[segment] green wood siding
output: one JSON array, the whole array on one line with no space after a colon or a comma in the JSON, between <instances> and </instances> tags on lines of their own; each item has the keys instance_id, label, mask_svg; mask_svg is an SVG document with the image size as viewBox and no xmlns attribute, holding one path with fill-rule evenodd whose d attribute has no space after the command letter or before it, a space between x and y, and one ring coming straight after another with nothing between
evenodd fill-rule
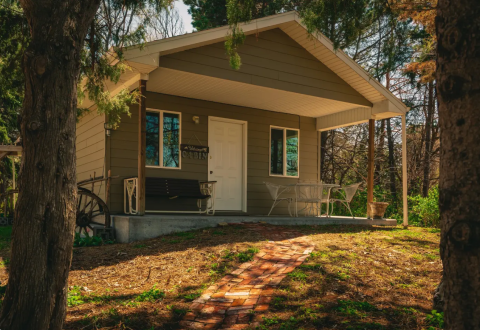
<instances>
[{"instance_id":1,"label":"green wood siding","mask_svg":"<svg viewBox=\"0 0 480 330\"><path fill-rule=\"evenodd\" d=\"M104 115L98 115L96 111L93 110L81 118L77 124L76 131L76 161L77 181L87 179L94 175L99 176L104 175L105 161L105 140L104 119ZM105 192L105 185L98 185L97 183L95 192L99 194L103 199Z\"/></svg>"},{"instance_id":2,"label":"green wood siding","mask_svg":"<svg viewBox=\"0 0 480 330\"><path fill-rule=\"evenodd\" d=\"M301 46L279 29L261 32L257 35L249 35L239 50L242 60L241 70L235 70L230 67L225 51L223 42L166 55L160 58L160 66L172 69L250 84L336 100L366 106L372 106L370 102Z\"/></svg>"},{"instance_id":3,"label":"green wood siding","mask_svg":"<svg viewBox=\"0 0 480 330\"><path fill-rule=\"evenodd\" d=\"M272 204L270 196L263 182L268 181L282 184L295 183L298 179L269 177L269 139L270 125L300 129L300 180L315 180L317 176L317 133L315 129L316 119L287 114L204 101L148 92L147 97L147 108L175 111L182 113L182 143L188 143L197 144L194 133L206 146L208 142L208 116L220 117L248 121L247 158L247 212L252 215L267 214ZM119 179L114 180L112 184L110 205L112 212L123 212L123 178L137 176L138 120L138 106L132 106L132 117L124 116L119 128L111 133L109 153L112 175L120 175ZM147 168L146 173L147 177L165 177L204 180L208 180L208 160L199 160L182 158L182 170ZM276 208L276 214L287 214L286 204ZM200 124L196 125L192 120L193 116L200 116Z\"/></svg>"}]
</instances>

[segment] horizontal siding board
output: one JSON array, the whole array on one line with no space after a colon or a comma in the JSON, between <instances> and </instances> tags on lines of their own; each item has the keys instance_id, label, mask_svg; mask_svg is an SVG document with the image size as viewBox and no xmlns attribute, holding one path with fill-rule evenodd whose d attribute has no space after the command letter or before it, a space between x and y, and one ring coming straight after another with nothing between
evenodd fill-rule
<instances>
[{"instance_id":1,"label":"horizontal siding board","mask_svg":"<svg viewBox=\"0 0 480 330\"><path fill-rule=\"evenodd\" d=\"M98 115L96 111L93 111L80 118L76 126L76 173L78 181L88 178L94 175L94 171L97 176L103 175L105 163L105 140L104 119L104 115Z\"/></svg>"},{"instance_id":2,"label":"horizontal siding board","mask_svg":"<svg viewBox=\"0 0 480 330\"><path fill-rule=\"evenodd\" d=\"M119 159L119 161L122 161L124 159L132 159L137 160L138 154L136 150L132 151L133 150L115 149L110 149L110 154L111 159Z\"/></svg>"},{"instance_id":3,"label":"horizontal siding board","mask_svg":"<svg viewBox=\"0 0 480 330\"><path fill-rule=\"evenodd\" d=\"M271 29L273 30L268 30L256 35L249 36L252 40L254 37L256 41L262 39L281 44L296 48L298 48L302 49L302 47L296 42L292 39L287 36L282 30L278 29Z\"/></svg>"},{"instance_id":4,"label":"horizontal siding board","mask_svg":"<svg viewBox=\"0 0 480 330\"><path fill-rule=\"evenodd\" d=\"M85 116L80 117L76 127L77 132L81 133L89 129L96 124L105 122L104 121L104 115L99 115L96 111L92 111L87 114L83 115Z\"/></svg>"},{"instance_id":5,"label":"horizontal siding board","mask_svg":"<svg viewBox=\"0 0 480 330\"><path fill-rule=\"evenodd\" d=\"M322 63L315 59L299 59L298 57L287 54L277 52L268 50L253 46L247 45L242 45L238 50L239 55L242 56L245 54L262 58L268 58L274 61L294 65L314 70L321 71L330 72L330 70ZM220 49L224 47L220 44L211 45Z\"/></svg>"},{"instance_id":6,"label":"horizontal siding board","mask_svg":"<svg viewBox=\"0 0 480 330\"><path fill-rule=\"evenodd\" d=\"M83 157L87 156L99 150L104 150L105 144L104 140L103 139L95 143L88 146L86 142L80 144L76 146L76 151L77 159Z\"/></svg>"},{"instance_id":7,"label":"horizontal siding board","mask_svg":"<svg viewBox=\"0 0 480 330\"><path fill-rule=\"evenodd\" d=\"M83 131L78 131L76 132L77 140L82 141L89 138L90 137L94 134L105 134L104 124L103 121L99 122L98 120L93 120L90 122L91 124L87 130L86 126L82 126L86 129L82 132Z\"/></svg>"},{"instance_id":8,"label":"horizontal siding board","mask_svg":"<svg viewBox=\"0 0 480 330\"><path fill-rule=\"evenodd\" d=\"M266 38L259 38L257 39L253 36L248 36L245 40L244 45L250 45L250 46L268 50L283 54L291 55L292 56L297 57L301 60L305 59L313 61L317 61L318 60L303 48L290 46L290 45L281 44L277 42L269 40ZM239 47L241 51L243 45Z\"/></svg>"},{"instance_id":9,"label":"horizontal siding board","mask_svg":"<svg viewBox=\"0 0 480 330\"><path fill-rule=\"evenodd\" d=\"M101 149L83 157L77 157L77 159L76 164L79 166L86 164L93 161L101 161L102 163L104 162L105 150L103 149Z\"/></svg>"},{"instance_id":10,"label":"horizontal siding board","mask_svg":"<svg viewBox=\"0 0 480 330\"><path fill-rule=\"evenodd\" d=\"M96 176L100 176L103 175L103 163L98 162L96 161L83 165L77 167L77 178L79 178L83 175L85 175L88 177L92 176L92 178L95 171ZM80 182L80 179L76 179L79 180Z\"/></svg>"},{"instance_id":11,"label":"horizontal siding board","mask_svg":"<svg viewBox=\"0 0 480 330\"><path fill-rule=\"evenodd\" d=\"M279 79L279 72L276 70L263 67L256 65L252 65L248 63L242 62L241 71L233 71L229 63L229 59L224 56L221 58L213 56L206 55L199 52L185 51L186 52L181 52L170 55L168 57L162 58L162 66L169 67L168 59L172 58L181 61L191 63L196 63L211 67L213 67L234 72L239 72L252 75L259 75L275 79ZM167 59L167 63L163 62Z\"/></svg>"},{"instance_id":12,"label":"horizontal siding board","mask_svg":"<svg viewBox=\"0 0 480 330\"><path fill-rule=\"evenodd\" d=\"M267 58L260 57L247 54L241 54L242 64L240 70L247 72L252 68L263 68L278 73L290 73L310 78L321 79L334 83L341 84L348 86L342 79L332 72L328 70L317 70L296 65L277 61ZM193 49L185 52L187 52L195 55L193 56L205 55L214 58L222 63L222 67L225 67L224 61L229 65L228 58L225 54L224 50L222 49L211 46L205 46L205 47Z\"/></svg>"}]
</instances>

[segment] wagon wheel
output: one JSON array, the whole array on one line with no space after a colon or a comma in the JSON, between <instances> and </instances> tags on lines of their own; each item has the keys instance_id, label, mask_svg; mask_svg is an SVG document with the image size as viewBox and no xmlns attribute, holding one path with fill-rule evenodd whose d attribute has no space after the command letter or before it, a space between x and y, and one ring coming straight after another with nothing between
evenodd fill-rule
<instances>
[{"instance_id":1,"label":"wagon wheel","mask_svg":"<svg viewBox=\"0 0 480 330\"><path fill-rule=\"evenodd\" d=\"M100 197L93 193L87 190L82 189L78 191L77 200L76 225L76 229L78 229L78 233L81 234L83 229L87 237L88 235L87 227L93 231L92 224L100 225L106 228L110 228L110 215L108 207L105 203ZM100 222L104 219L104 223Z\"/></svg>"}]
</instances>

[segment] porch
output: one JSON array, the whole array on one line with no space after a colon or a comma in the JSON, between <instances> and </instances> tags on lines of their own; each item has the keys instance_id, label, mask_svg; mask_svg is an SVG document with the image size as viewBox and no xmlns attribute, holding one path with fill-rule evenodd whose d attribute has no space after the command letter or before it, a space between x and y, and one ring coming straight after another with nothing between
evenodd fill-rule
<instances>
[{"instance_id":1,"label":"porch","mask_svg":"<svg viewBox=\"0 0 480 330\"><path fill-rule=\"evenodd\" d=\"M262 216L214 215L216 216L195 215L191 215L147 214L142 216L120 215L116 215L112 216L112 224L116 230L116 240L120 243L126 243L148 239L168 234L193 230L198 229L215 227L232 223L256 223L261 222L276 225L286 225L290 226L297 225L322 226L331 225L397 226L397 221L394 219L387 219L375 220L364 218L356 218L340 216L323 217L314 217Z\"/></svg>"}]
</instances>

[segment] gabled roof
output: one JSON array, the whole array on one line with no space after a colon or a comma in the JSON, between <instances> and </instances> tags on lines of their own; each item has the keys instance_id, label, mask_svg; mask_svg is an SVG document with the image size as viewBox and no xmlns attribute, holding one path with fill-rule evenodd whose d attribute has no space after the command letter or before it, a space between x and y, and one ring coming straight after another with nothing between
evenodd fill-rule
<instances>
[{"instance_id":1,"label":"gabled roof","mask_svg":"<svg viewBox=\"0 0 480 330\"><path fill-rule=\"evenodd\" d=\"M407 112L408 108L384 86L371 76L359 65L341 50L335 49L332 42L321 33L310 35L296 12L292 11L287 13L269 16L242 24L242 29L246 35L253 34L272 29L279 28L314 56L364 97L373 104L372 114L378 113L403 114ZM132 67L132 71L128 72L118 86L111 86L112 90L119 90L126 87L132 88L132 84L142 74L147 74L158 68L161 56L216 43L224 40L229 32L229 26L216 28L150 42L142 46L133 46L125 49L124 54L126 60Z\"/></svg>"}]
</instances>

